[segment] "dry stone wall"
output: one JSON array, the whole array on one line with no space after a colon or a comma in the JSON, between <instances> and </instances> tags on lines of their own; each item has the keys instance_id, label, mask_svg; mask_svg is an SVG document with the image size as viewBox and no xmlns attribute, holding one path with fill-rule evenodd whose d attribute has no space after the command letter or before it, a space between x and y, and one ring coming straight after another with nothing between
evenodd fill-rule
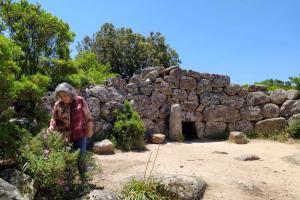
<instances>
[{"instance_id":1,"label":"dry stone wall","mask_svg":"<svg viewBox=\"0 0 300 200\"><path fill-rule=\"evenodd\" d=\"M144 122L147 135L161 133L175 140L180 132L182 122L192 122L198 138L211 137L215 137L229 131L239 131L248 133L254 130L261 131L271 131L284 129L287 125L290 118L300 118L300 96L298 91L294 90L283 90L267 91L264 86L260 86L252 85L247 88L243 88L239 85L230 83L230 77L225 75L201 73L190 70L184 70L178 67L172 67L165 69L161 67L152 67L144 69L140 74L134 75L128 82L119 78L115 78L108 80L104 86L92 85L82 90L82 94L86 99L91 109L95 122L95 129L97 139L103 139L106 135L112 129L115 118L115 109L122 109L122 103L126 98L130 101L134 108L140 115Z\"/></svg>"}]
</instances>

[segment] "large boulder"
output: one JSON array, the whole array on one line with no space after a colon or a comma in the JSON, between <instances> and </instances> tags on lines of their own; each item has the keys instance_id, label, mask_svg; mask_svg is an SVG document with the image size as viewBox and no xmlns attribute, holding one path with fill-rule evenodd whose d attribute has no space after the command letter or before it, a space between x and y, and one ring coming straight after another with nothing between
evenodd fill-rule
<instances>
[{"instance_id":1,"label":"large boulder","mask_svg":"<svg viewBox=\"0 0 300 200\"><path fill-rule=\"evenodd\" d=\"M166 83L163 79L159 77L160 78L156 78L154 82L154 88L162 93L166 95L168 95L172 94L172 89L169 87L168 83Z\"/></svg>"},{"instance_id":2,"label":"large boulder","mask_svg":"<svg viewBox=\"0 0 300 200\"><path fill-rule=\"evenodd\" d=\"M164 80L168 85L170 88L178 88L179 86L179 78L178 80L175 76L171 76L171 75L169 76L164 76Z\"/></svg>"},{"instance_id":3,"label":"large boulder","mask_svg":"<svg viewBox=\"0 0 300 200\"><path fill-rule=\"evenodd\" d=\"M15 169L6 169L2 171L1 170L0 177L9 183L17 187L23 198L29 200L33 200L35 196L37 189L34 180L29 176ZM1 200L1 196L0 194L0 198Z\"/></svg>"},{"instance_id":4,"label":"large boulder","mask_svg":"<svg viewBox=\"0 0 300 200\"><path fill-rule=\"evenodd\" d=\"M197 84L195 79L191 77L189 77L183 76L182 78L181 76L180 83L180 88L182 89L189 90L196 89L196 84Z\"/></svg>"},{"instance_id":5,"label":"large boulder","mask_svg":"<svg viewBox=\"0 0 300 200\"><path fill-rule=\"evenodd\" d=\"M295 114L300 113L300 99L299 99L295 101L293 105L291 110L291 114Z\"/></svg>"},{"instance_id":6,"label":"large boulder","mask_svg":"<svg viewBox=\"0 0 300 200\"><path fill-rule=\"evenodd\" d=\"M265 104L262 109L262 113L265 119L266 118L274 118L278 117L280 113L280 109L279 106L273 103L267 103L269 104Z\"/></svg>"},{"instance_id":7,"label":"large boulder","mask_svg":"<svg viewBox=\"0 0 300 200\"><path fill-rule=\"evenodd\" d=\"M248 87L248 91L251 92L266 91L267 90L267 86L263 85L249 85Z\"/></svg>"},{"instance_id":8,"label":"large boulder","mask_svg":"<svg viewBox=\"0 0 300 200\"><path fill-rule=\"evenodd\" d=\"M280 109L280 112L281 116L288 117L292 115L291 110L295 102L295 100L288 100L286 101L282 104L282 105Z\"/></svg>"},{"instance_id":9,"label":"large boulder","mask_svg":"<svg viewBox=\"0 0 300 200\"><path fill-rule=\"evenodd\" d=\"M196 121L196 117L195 112L183 111L182 112L182 121L187 122L194 122Z\"/></svg>"},{"instance_id":10,"label":"large boulder","mask_svg":"<svg viewBox=\"0 0 300 200\"><path fill-rule=\"evenodd\" d=\"M295 90L288 90L286 91L287 93L287 98L290 100L294 100L298 99L299 96L300 98L300 94L299 91Z\"/></svg>"},{"instance_id":11,"label":"large boulder","mask_svg":"<svg viewBox=\"0 0 300 200\"><path fill-rule=\"evenodd\" d=\"M239 93L241 89L241 86L237 84L231 84L227 86L226 86L224 90L226 94L231 96L235 95Z\"/></svg>"},{"instance_id":12,"label":"large boulder","mask_svg":"<svg viewBox=\"0 0 300 200\"><path fill-rule=\"evenodd\" d=\"M287 100L287 96L288 94L285 90L281 89L277 89L277 90L271 92L270 98L271 96L271 101L276 104L280 105Z\"/></svg>"},{"instance_id":13,"label":"large boulder","mask_svg":"<svg viewBox=\"0 0 300 200\"><path fill-rule=\"evenodd\" d=\"M151 104L151 105L148 106L142 109L139 113L142 117L147 118L151 120L153 120L157 118L158 118L159 114L159 111L157 107Z\"/></svg>"},{"instance_id":14,"label":"large boulder","mask_svg":"<svg viewBox=\"0 0 300 200\"><path fill-rule=\"evenodd\" d=\"M207 79L200 79L199 81L198 79L197 88L197 94L199 94L199 95L205 92L212 92L212 88L211 81Z\"/></svg>"},{"instance_id":15,"label":"large boulder","mask_svg":"<svg viewBox=\"0 0 300 200\"><path fill-rule=\"evenodd\" d=\"M168 192L175 194L179 199L184 200L198 200L202 199L204 193L206 188L207 184L202 178L194 176L176 175L157 175L153 177L153 179L163 184Z\"/></svg>"},{"instance_id":16,"label":"large boulder","mask_svg":"<svg viewBox=\"0 0 300 200\"><path fill-rule=\"evenodd\" d=\"M112 122L116 119L117 111L119 111L123 109L123 104L113 101L112 101L105 103L101 108L101 117L106 120L110 122Z\"/></svg>"},{"instance_id":17,"label":"large boulder","mask_svg":"<svg viewBox=\"0 0 300 200\"><path fill-rule=\"evenodd\" d=\"M144 85L139 88L139 91L143 94L148 96L149 94L150 96L153 90L154 90L154 86L151 84L146 84L148 85Z\"/></svg>"},{"instance_id":18,"label":"large boulder","mask_svg":"<svg viewBox=\"0 0 300 200\"><path fill-rule=\"evenodd\" d=\"M247 97L247 104L250 105L257 105L267 103L271 102L270 101L270 97L264 93L262 92L250 92Z\"/></svg>"},{"instance_id":19,"label":"large boulder","mask_svg":"<svg viewBox=\"0 0 300 200\"><path fill-rule=\"evenodd\" d=\"M159 129L158 125L151 120L150 119L142 118L146 132L147 133L145 133L148 138L151 135L160 133L160 129Z\"/></svg>"},{"instance_id":20,"label":"large boulder","mask_svg":"<svg viewBox=\"0 0 300 200\"><path fill-rule=\"evenodd\" d=\"M128 93L133 94L137 94L138 92L138 88L136 84L134 83L129 83L126 85L126 89Z\"/></svg>"},{"instance_id":21,"label":"large boulder","mask_svg":"<svg viewBox=\"0 0 300 200\"><path fill-rule=\"evenodd\" d=\"M169 121L169 138L172 140L179 141L182 133L182 112L181 107L179 104L175 104L171 106L170 116Z\"/></svg>"},{"instance_id":22,"label":"large boulder","mask_svg":"<svg viewBox=\"0 0 300 200\"><path fill-rule=\"evenodd\" d=\"M271 133L275 131L281 131L285 129L287 125L287 120L285 118L281 117L277 118L266 119L261 121L260 121L255 124L254 130L258 132L265 133Z\"/></svg>"},{"instance_id":23,"label":"large boulder","mask_svg":"<svg viewBox=\"0 0 300 200\"><path fill-rule=\"evenodd\" d=\"M172 94L172 99L178 100L179 101L183 101L187 99L187 94L185 90L181 89L173 89Z\"/></svg>"},{"instance_id":24,"label":"large boulder","mask_svg":"<svg viewBox=\"0 0 300 200\"><path fill-rule=\"evenodd\" d=\"M242 120L240 121L239 121L231 123L228 124L228 127L230 131L239 131L245 133L250 133L253 129L253 125L250 121Z\"/></svg>"},{"instance_id":25,"label":"large boulder","mask_svg":"<svg viewBox=\"0 0 300 200\"><path fill-rule=\"evenodd\" d=\"M231 131L229 135L229 140L237 144L247 144L248 142L248 140L246 136L241 132L235 131Z\"/></svg>"},{"instance_id":26,"label":"large boulder","mask_svg":"<svg viewBox=\"0 0 300 200\"><path fill-rule=\"evenodd\" d=\"M241 118L239 111L236 108L228 106L220 105L213 105L204 109L203 115L204 119L204 121L209 121L228 122L232 122L240 120Z\"/></svg>"},{"instance_id":27,"label":"large boulder","mask_svg":"<svg viewBox=\"0 0 300 200\"><path fill-rule=\"evenodd\" d=\"M100 108L100 100L98 98L92 97L88 97L86 100L87 103L91 112L93 119L95 120L99 119L101 111Z\"/></svg>"},{"instance_id":28,"label":"large boulder","mask_svg":"<svg viewBox=\"0 0 300 200\"><path fill-rule=\"evenodd\" d=\"M222 105L235 107L236 108L241 108L245 103L245 102L244 98L238 96L234 96L220 95L220 101Z\"/></svg>"},{"instance_id":29,"label":"large boulder","mask_svg":"<svg viewBox=\"0 0 300 200\"><path fill-rule=\"evenodd\" d=\"M187 111L194 111L198 106L198 101L184 101L182 103L181 102L182 110Z\"/></svg>"},{"instance_id":30,"label":"large boulder","mask_svg":"<svg viewBox=\"0 0 300 200\"><path fill-rule=\"evenodd\" d=\"M202 93L200 96L200 103L205 106L216 105L218 105L220 103L220 99L219 95L215 94L216 93L204 92L206 93Z\"/></svg>"},{"instance_id":31,"label":"large boulder","mask_svg":"<svg viewBox=\"0 0 300 200\"><path fill-rule=\"evenodd\" d=\"M20 192L16 186L10 184L1 178L0 179L0 199L3 200L25 200L27 199L23 198Z\"/></svg>"},{"instance_id":32,"label":"large boulder","mask_svg":"<svg viewBox=\"0 0 300 200\"><path fill-rule=\"evenodd\" d=\"M166 96L163 94L159 92L155 91L154 91L151 96L150 98L151 100L152 105L156 106L156 108L160 108L163 104L164 106L164 104L166 100Z\"/></svg>"},{"instance_id":33,"label":"large boulder","mask_svg":"<svg viewBox=\"0 0 300 200\"><path fill-rule=\"evenodd\" d=\"M258 121L262 119L263 119L262 112L261 113L261 108L258 106L247 106L249 107L245 107L241 108L240 113L241 115L243 120L252 121Z\"/></svg>"},{"instance_id":34,"label":"large boulder","mask_svg":"<svg viewBox=\"0 0 300 200\"><path fill-rule=\"evenodd\" d=\"M224 75L213 74L212 77L212 86L215 87L225 87L230 84L230 77L225 75Z\"/></svg>"},{"instance_id":35,"label":"large boulder","mask_svg":"<svg viewBox=\"0 0 300 200\"><path fill-rule=\"evenodd\" d=\"M300 113L296 114L295 114L291 116L288 120L288 124L292 124L290 123L295 120L300 120Z\"/></svg>"},{"instance_id":36,"label":"large boulder","mask_svg":"<svg viewBox=\"0 0 300 200\"><path fill-rule=\"evenodd\" d=\"M195 125L196 130L197 134L197 136L199 139L203 139L204 138L205 130L205 123L198 120L196 120L194 125Z\"/></svg>"},{"instance_id":37,"label":"large boulder","mask_svg":"<svg viewBox=\"0 0 300 200\"><path fill-rule=\"evenodd\" d=\"M225 136L227 136L226 132L227 124L223 122L208 121L207 123L206 121L204 137L207 138L216 139L221 138L225 138Z\"/></svg>"},{"instance_id":38,"label":"large boulder","mask_svg":"<svg viewBox=\"0 0 300 200\"><path fill-rule=\"evenodd\" d=\"M91 141L99 141L105 139L106 139L113 129L113 127L112 123L109 122L104 120L100 120L102 121L98 121L94 122L94 134L91 139L93 140Z\"/></svg>"},{"instance_id":39,"label":"large boulder","mask_svg":"<svg viewBox=\"0 0 300 200\"><path fill-rule=\"evenodd\" d=\"M100 101L106 103L104 102L112 101L112 100L117 102L122 103L124 99L124 97L120 94L118 92L114 87L96 86L95 86L91 88L86 90L86 92L88 96L92 96L98 98Z\"/></svg>"}]
</instances>

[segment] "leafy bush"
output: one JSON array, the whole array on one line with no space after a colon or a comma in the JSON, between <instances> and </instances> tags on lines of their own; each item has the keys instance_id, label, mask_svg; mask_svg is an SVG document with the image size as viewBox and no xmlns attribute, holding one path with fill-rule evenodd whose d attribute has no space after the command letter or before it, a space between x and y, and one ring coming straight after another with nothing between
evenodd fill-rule
<instances>
[{"instance_id":1,"label":"leafy bush","mask_svg":"<svg viewBox=\"0 0 300 200\"><path fill-rule=\"evenodd\" d=\"M289 125L287 129L287 131L289 135L289 137L294 138L300 138L300 119L294 119L296 120L292 120Z\"/></svg>"},{"instance_id":2,"label":"leafy bush","mask_svg":"<svg viewBox=\"0 0 300 200\"><path fill-rule=\"evenodd\" d=\"M125 185L124 186L122 192L126 200L174 200L178 199L178 197L170 192L166 191L165 186L161 183L152 179L146 180L139 180L133 179Z\"/></svg>"},{"instance_id":3,"label":"leafy bush","mask_svg":"<svg viewBox=\"0 0 300 200\"><path fill-rule=\"evenodd\" d=\"M143 122L140 118L138 112L134 111L132 107L128 101L124 101L124 108L123 110L118 112L116 122L115 120L112 136L112 140L116 142L116 147L126 151L133 149L138 149L140 150L145 148L144 139L144 134L145 130Z\"/></svg>"},{"instance_id":4,"label":"leafy bush","mask_svg":"<svg viewBox=\"0 0 300 200\"><path fill-rule=\"evenodd\" d=\"M18 127L17 125L7 122L1 122L0 125L0 160L5 159L9 159L16 160L19 154L19 149L21 145L20 141L24 138L29 137L30 133L26 130Z\"/></svg>"},{"instance_id":5,"label":"leafy bush","mask_svg":"<svg viewBox=\"0 0 300 200\"><path fill-rule=\"evenodd\" d=\"M79 151L71 151L70 146L66 146L62 134L57 132L53 132L47 133L47 131L43 130L36 136L26 141L22 141L27 145L22 146L21 151L22 161L24 164L24 168L25 172L32 176L39 187L37 191L44 191L43 194L38 194L41 196L47 195L51 195L51 198L55 198L57 199L65 195L66 192L75 187L78 182L76 178L78 174L77 167L77 162Z\"/></svg>"}]
</instances>

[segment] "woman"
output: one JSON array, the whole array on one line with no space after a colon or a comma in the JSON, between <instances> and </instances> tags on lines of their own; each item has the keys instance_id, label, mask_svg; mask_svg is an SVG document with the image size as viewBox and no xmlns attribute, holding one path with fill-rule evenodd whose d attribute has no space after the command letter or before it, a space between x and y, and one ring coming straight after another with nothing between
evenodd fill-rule
<instances>
[{"instance_id":1,"label":"woman","mask_svg":"<svg viewBox=\"0 0 300 200\"><path fill-rule=\"evenodd\" d=\"M80 149L80 156L82 157L86 151L87 137L91 137L93 133L92 126L92 118L91 113L85 100L81 96L77 96L76 91L70 84L66 83L61 83L56 87L55 91L55 95L58 100L56 102L53 109L50 124L49 130L52 130L60 132L65 135L65 140L72 142L75 149Z\"/></svg>"}]
</instances>

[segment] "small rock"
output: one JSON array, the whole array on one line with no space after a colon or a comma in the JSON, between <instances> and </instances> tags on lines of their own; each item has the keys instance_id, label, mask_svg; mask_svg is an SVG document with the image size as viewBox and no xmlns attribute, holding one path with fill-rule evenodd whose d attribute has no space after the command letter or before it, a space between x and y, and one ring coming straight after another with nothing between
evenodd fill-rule
<instances>
[{"instance_id":1,"label":"small rock","mask_svg":"<svg viewBox=\"0 0 300 200\"><path fill-rule=\"evenodd\" d=\"M227 152L219 151L214 151L211 153L218 154L229 154Z\"/></svg>"},{"instance_id":2,"label":"small rock","mask_svg":"<svg viewBox=\"0 0 300 200\"><path fill-rule=\"evenodd\" d=\"M165 139L165 135L161 134L155 134L151 135L149 139L151 143L158 144L159 144L163 143Z\"/></svg>"},{"instance_id":3,"label":"small rock","mask_svg":"<svg viewBox=\"0 0 300 200\"><path fill-rule=\"evenodd\" d=\"M250 154L242 154L244 155L239 155L241 156L235 158L238 160L243 161L248 161L259 160L260 158L258 156Z\"/></svg>"},{"instance_id":4,"label":"small rock","mask_svg":"<svg viewBox=\"0 0 300 200\"><path fill-rule=\"evenodd\" d=\"M111 141L107 139L103 140L104 141L94 143L93 149L94 153L102 155L100 154L112 154L114 153L114 149L113 145Z\"/></svg>"},{"instance_id":5,"label":"small rock","mask_svg":"<svg viewBox=\"0 0 300 200\"><path fill-rule=\"evenodd\" d=\"M237 144L247 144L248 142L248 140L246 136L241 132L236 131L232 131L231 133L230 131L229 140L232 141Z\"/></svg>"},{"instance_id":6,"label":"small rock","mask_svg":"<svg viewBox=\"0 0 300 200\"><path fill-rule=\"evenodd\" d=\"M295 153L295 154L281 158L287 162L298 165L300 166L300 153Z\"/></svg>"},{"instance_id":7,"label":"small rock","mask_svg":"<svg viewBox=\"0 0 300 200\"><path fill-rule=\"evenodd\" d=\"M244 192L252 194L253 195L262 195L262 193L261 189L257 187L254 183L239 181L238 184L241 190L242 189Z\"/></svg>"},{"instance_id":8,"label":"small rock","mask_svg":"<svg viewBox=\"0 0 300 200\"><path fill-rule=\"evenodd\" d=\"M82 200L117 200L119 199L117 195L114 193L110 191L102 190L92 190L91 192L82 198L79 199Z\"/></svg>"}]
</instances>

